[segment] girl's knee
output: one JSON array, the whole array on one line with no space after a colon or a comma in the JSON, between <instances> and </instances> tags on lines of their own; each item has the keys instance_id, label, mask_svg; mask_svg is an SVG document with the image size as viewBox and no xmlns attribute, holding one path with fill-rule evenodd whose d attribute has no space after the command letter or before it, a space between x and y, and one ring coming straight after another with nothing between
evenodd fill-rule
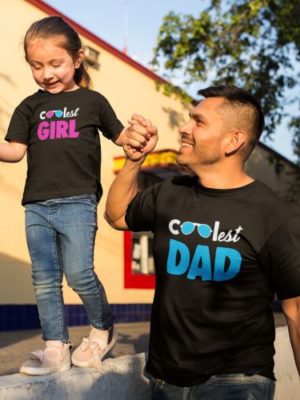
<instances>
[{"instance_id":1,"label":"girl's knee","mask_svg":"<svg viewBox=\"0 0 300 400\"><path fill-rule=\"evenodd\" d=\"M92 270L90 269L85 269L87 270L77 271L70 271L66 273L65 274L66 279L68 286L72 288L74 291L79 292L86 290L92 289L96 284L96 278Z\"/></svg>"}]
</instances>

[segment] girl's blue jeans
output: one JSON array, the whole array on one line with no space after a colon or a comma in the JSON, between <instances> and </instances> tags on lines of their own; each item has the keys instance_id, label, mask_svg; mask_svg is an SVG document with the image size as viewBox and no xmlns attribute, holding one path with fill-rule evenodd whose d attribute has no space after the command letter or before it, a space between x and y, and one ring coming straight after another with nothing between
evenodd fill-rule
<instances>
[{"instance_id":1,"label":"girl's blue jeans","mask_svg":"<svg viewBox=\"0 0 300 400\"><path fill-rule=\"evenodd\" d=\"M227 374L223 375L216 375L211 377L203 383L190 387L181 387L169 384L163 381L150 377L151 388L151 400L271 400L274 398L275 382L270 379L260 375L255 375L249 376L242 374Z\"/></svg>"},{"instance_id":2,"label":"girl's blue jeans","mask_svg":"<svg viewBox=\"0 0 300 400\"><path fill-rule=\"evenodd\" d=\"M80 297L85 307L91 325L99 329L109 329L112 325L113 319L103 286L94 271L94 247L97 228L97 200L95 195L82 195L26 204L26 237L32 264L32 278L43 336L43 340L58 340L68 343L69 337L64 315L64 304L62 290L62 280L64 275L68 284Z\"/></svg>"}]
</instances>

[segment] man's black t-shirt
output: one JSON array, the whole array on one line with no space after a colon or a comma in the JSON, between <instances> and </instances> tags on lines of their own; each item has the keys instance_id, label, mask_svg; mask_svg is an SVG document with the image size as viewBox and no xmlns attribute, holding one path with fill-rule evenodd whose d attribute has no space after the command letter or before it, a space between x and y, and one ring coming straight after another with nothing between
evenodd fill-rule
<instances>
[{"instance_id":1,"label":"man's black t-shirt","mask_svg":"<svg viewBox=\"0 0 300 400\"><path fill-rule=\"evenodd\" d=\"M28 166L27 178L22 203L25 204L31 202L76 195L94 193L101 197L102 191L100 180L101 151L100 146L99 129L108 139L116 139L123 127L106 98L97 92L81 88L74 91L70 91L57 94L51 94L41 90L22 101L13 114L5 140L19 142L28 145L28 150L27 154Z\"/></svg>"},{"instance_id":2,"label":"man's black t-shirt","mask_svg":"<svg viewBox=\"0 0 300 400\"><path fill-rule=\"evenodd\" d=\"M149 357L146 370L155 377L176 385L187 386L198 384L214 374L235 373L256 373L273 378L273 362L275 329L271 307L275 292L280 300L300 296L300 219L263 184L257 181L241 188L226 190L208 189L199 185L196 178L186 177L177 177L140 192L130 204L126 216L128 227L134 231L154 231L154 255L156 274L156 289L152 312Z\"/></svg>"}]
</instances>

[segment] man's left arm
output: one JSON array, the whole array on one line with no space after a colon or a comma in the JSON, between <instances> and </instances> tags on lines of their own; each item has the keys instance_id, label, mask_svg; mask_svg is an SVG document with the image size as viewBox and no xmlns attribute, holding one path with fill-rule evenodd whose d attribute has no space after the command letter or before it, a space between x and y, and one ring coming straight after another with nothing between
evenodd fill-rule
<instances>
[{"instance_id":1,"label":"man's left arm","mask_svg":"<svg viewBox=\"0 0 300 400\"><path fill-rule=\"evenodd\" d=\"M300 296L296 297L284 300L283 299L281 303L288 327L291 345L293 350L296 366L300 376Z\"/></svg>"}]
</instances>

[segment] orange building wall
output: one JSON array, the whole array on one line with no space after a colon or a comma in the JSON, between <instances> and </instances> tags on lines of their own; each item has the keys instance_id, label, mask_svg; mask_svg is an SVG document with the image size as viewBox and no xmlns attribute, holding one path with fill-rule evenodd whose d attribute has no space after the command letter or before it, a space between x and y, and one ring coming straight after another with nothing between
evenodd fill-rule
<instances>
[{"instance_id":1,"label":"orange building wall","mask_svg":"<svg viewBox=\"0 0 300 400\"><path fill-rule=\"evenodd\" d=\"M83 43L100 51L100 70L90 69L94 90L98 90L108 98L124 125L133 112L140 113L153 121L159 127L160 137L157 149L177 149L178 127L188 115L187 111L177 99L168 97L157 91L153 78L123 60L114 53L94 42L90 37L82 35ZM24 232L24 210L20 203L26 174L26 159L17 164L0 163L0 304L34 304L34 299L30 274L31 274L30 263ZM28 27L34 21L48 15L25 0L10 0L1 2L0 27L0 50L1 54L0 73L0 141L4 139L12 112L22 99L37 90L29 68L24 59L22 44L23 37ZM102 138L102 179L104 195L99 207L99 232L96 240L95 255L96 271L104 285L111 303L152 303L153 290L145 289L124 289L123 233L113 231L103 219L102 215L107 191L114 177L113 168L113 158L122 155L122 150L104 138ZM295 168L289 163L284 163L284 172L276 174L273 167L268 161L269 153L265 148L258 147L248 164L248 169L254 176L259 177L280 193L286 191L288 182L291 178L286 174ZM78 296L65 286L65 304L80 304Z\"/></svg>"}]
</instances>

